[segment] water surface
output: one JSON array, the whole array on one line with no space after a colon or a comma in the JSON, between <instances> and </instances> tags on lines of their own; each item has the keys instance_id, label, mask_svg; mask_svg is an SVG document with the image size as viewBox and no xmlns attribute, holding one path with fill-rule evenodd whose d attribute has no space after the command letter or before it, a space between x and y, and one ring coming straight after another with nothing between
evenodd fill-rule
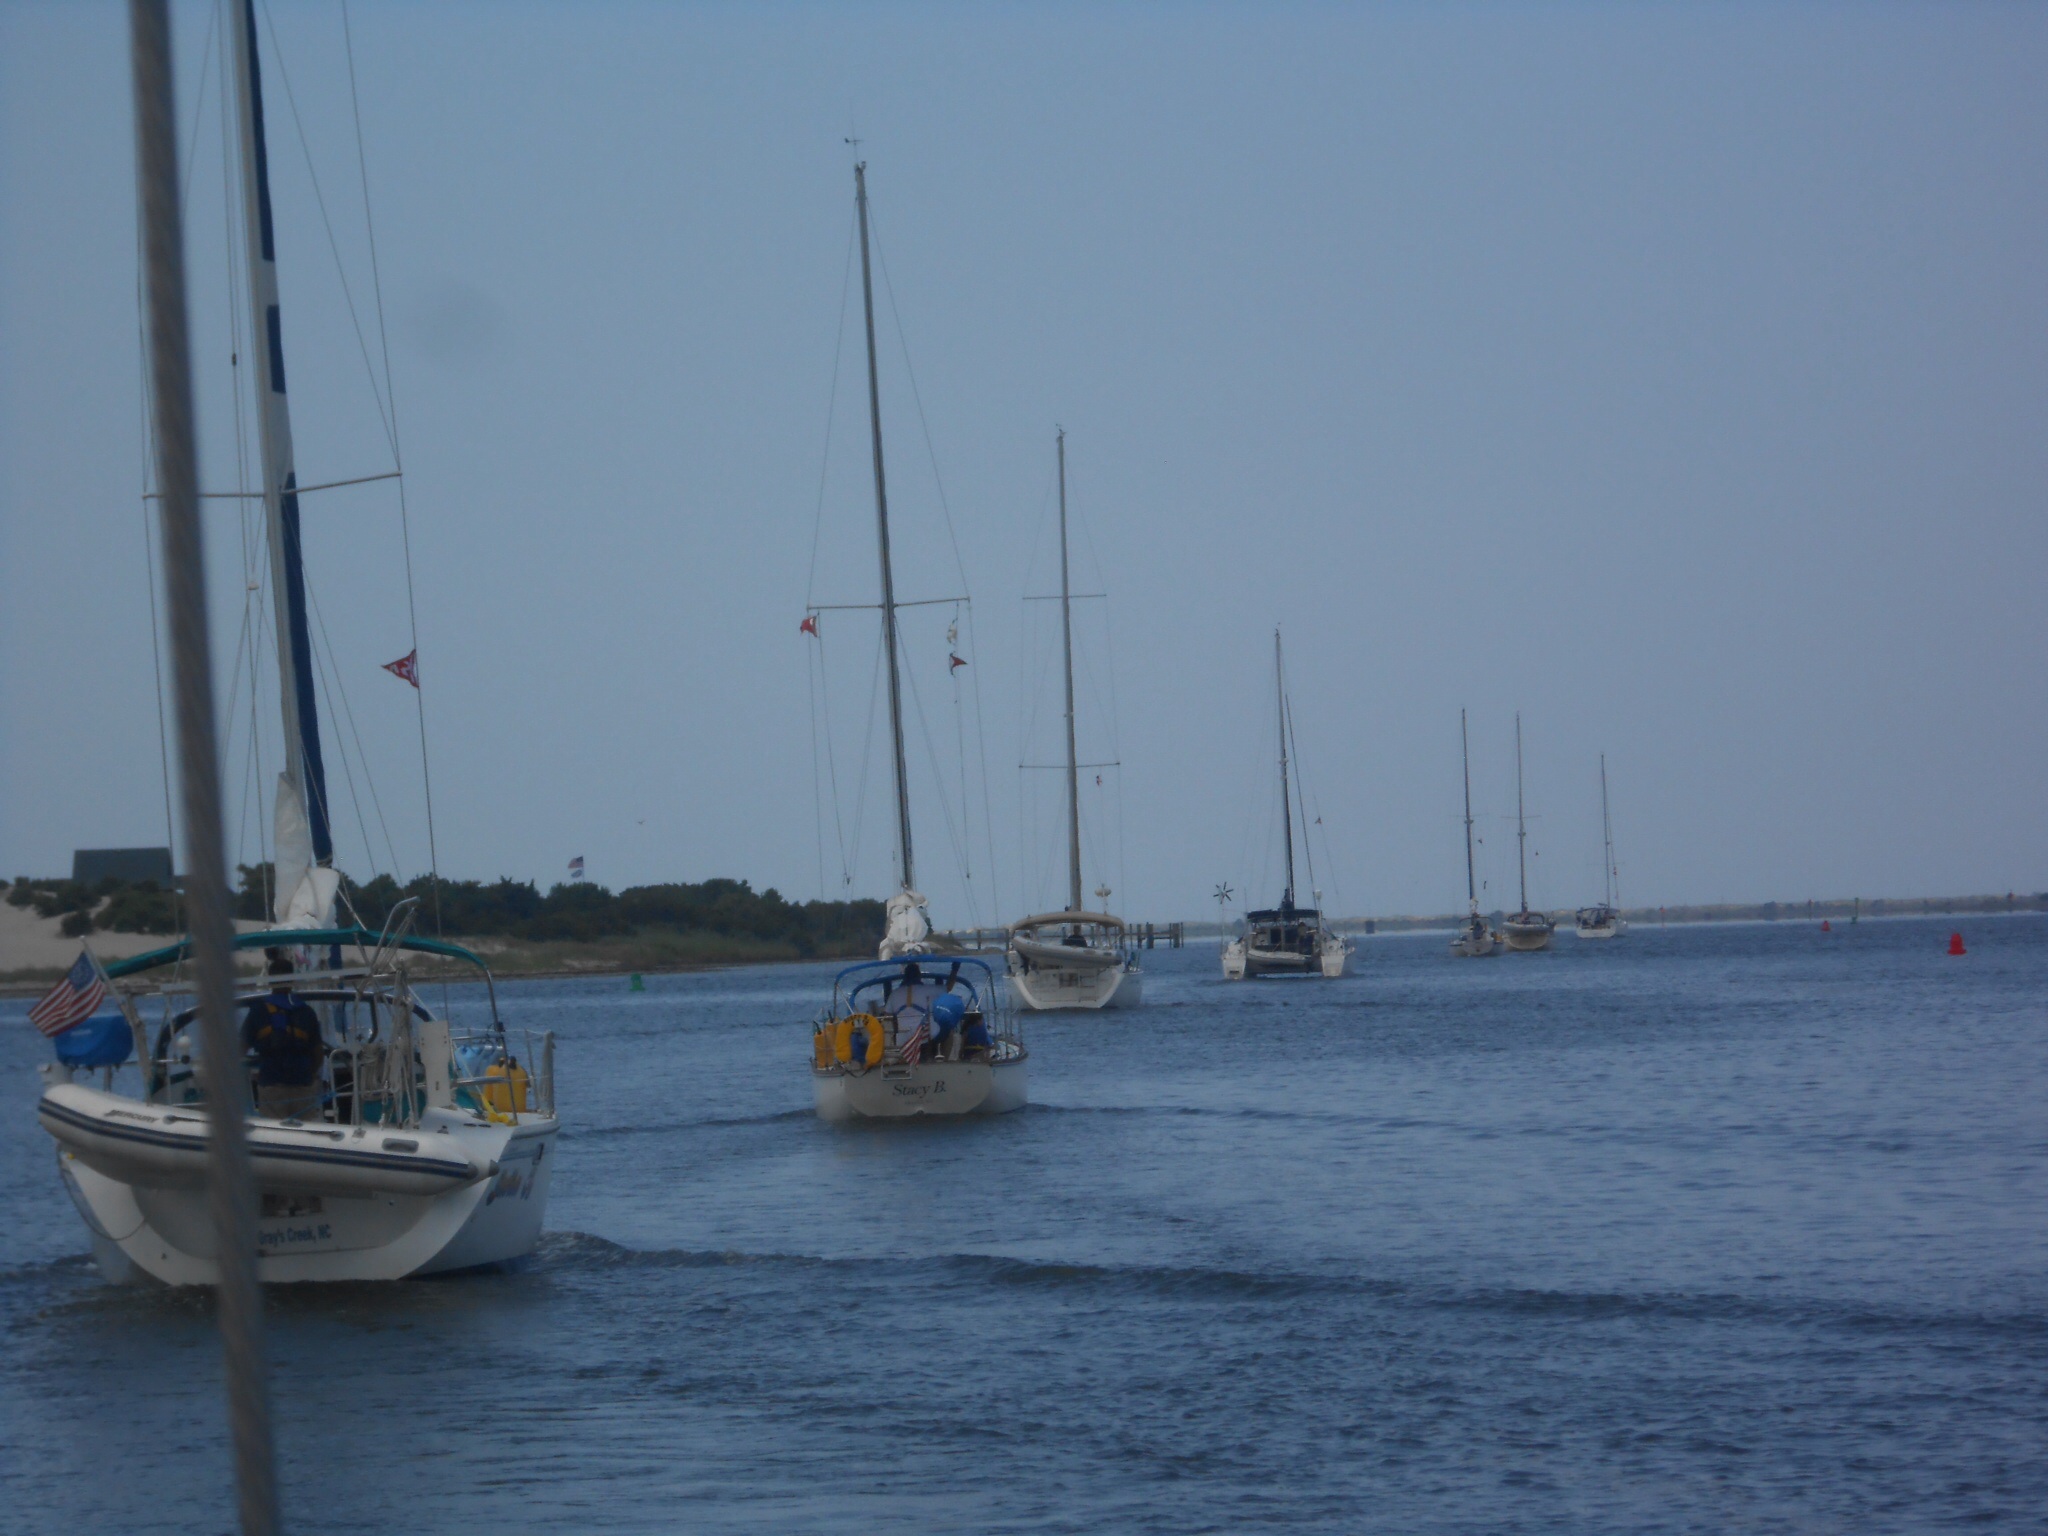
<instances>
[{"instance_id":1,"label":"water surface","mask_svg":"<svg viewBox=\"0 0 2048 1536\"><path fill-rule=\"evenodd\" d=\"M521 1270L389 1286L275 1289L267 1297L288 1524L293 1531L934 1531L1898 1531L2042 1528L2048 1485L2048 918L1970 920L1968 957L1947 957L1945 920L1647 929L1605 947L1561 935L1551 954L1451 962L1440 935L1369 939L1349 980L1223 984L1213 946L1149 954L1145 1008L1121 1015L1030 1017L1034 1106L1018 1116L960 1124L828 1128L810 1114L806 1025L833 967L783 967L650 979L508 984L512 1021L556 1030L565 1125L544 1248ZM224 1531L230 1524L217 1352L205 1295L102 1285L31 1109L43 1047L16 1000L0 1011L0 1530Z\"/></svg>"}]
</instances>

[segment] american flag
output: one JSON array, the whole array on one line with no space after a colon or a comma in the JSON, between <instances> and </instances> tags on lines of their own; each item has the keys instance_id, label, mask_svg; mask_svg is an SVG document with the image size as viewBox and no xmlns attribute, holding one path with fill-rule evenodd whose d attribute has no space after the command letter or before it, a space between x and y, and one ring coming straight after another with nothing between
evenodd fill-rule
<instances>
[{"instance_id":1,"label":"american flag","mask_svg":"<svg viewBox=\"0 0 2048 1536\"><path fill-rule=\"evenodd\" d=\"M30 1010L29 1019L46 1037L53 1037L70 1029L89 1017L105 997L106 987L104 977L89 952L82 952L76 963L56 985Z\"/></svg>"},{"instance_id":2,"label":"american flag","mask_svg":"<svg viewBox=\"0 0 2048 1536\"><path fill-rule=\"evenodd\" d=\"M918 1024L911 1034L902 1044L900 1058L903 1063L913 1065L919 1061L921 1050L927 1036L927 1019L920 1017Z\"/></svg>"},{"instance_id":3,"label":"american flag","mask_svg":"<svg viewBox=\"0 0 2048 1536\"><path fill-rule=\"evenodd\" d=\"M585 860L583 856L574 856L569 862L568 868L572 881L581 881L584 877Z\"/></svg>"}]
</instances>

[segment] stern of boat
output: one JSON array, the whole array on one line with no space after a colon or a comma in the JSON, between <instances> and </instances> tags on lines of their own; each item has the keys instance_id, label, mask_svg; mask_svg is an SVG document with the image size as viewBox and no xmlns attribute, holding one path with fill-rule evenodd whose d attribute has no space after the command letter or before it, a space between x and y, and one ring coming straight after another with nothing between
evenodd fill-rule
<instances>
[{"instance_id":1,"label":"stern of boat","mask_svg":"<svg viewBox=\"0 0 2048 1536\"><path fill-rule=\"evenodd\" d=\"M834 1123L862 1120L890 1120L1006 1113L1022 1107L1028 1100L1028 1053L1021 1049L998 1061L932 1061L909 1065L886 1065L853 1072L841 1067L813 1069L814 1101L819 1118Z\"/></svg>"},{"instance_id":2,"label":"stern of boat","mask_svg":"<svg viewBox=\"0 0 2048 1536\"><path fill-rule=\"evenodd\" d=\"M1088 1011L1136 1006L1141 1000L1143 973L1133 962L1065 972L1044 967L1019 965L1013 957L1008 983L1020 1007L1033 1011Z\"/></svg>"}]
</instances>

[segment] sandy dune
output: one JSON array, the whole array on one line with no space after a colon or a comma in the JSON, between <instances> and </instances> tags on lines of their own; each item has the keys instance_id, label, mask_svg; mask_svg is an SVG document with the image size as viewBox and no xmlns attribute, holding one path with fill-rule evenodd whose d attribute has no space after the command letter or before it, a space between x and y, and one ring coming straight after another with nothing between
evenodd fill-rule
<instances>
[{"instance_id":1,"label":"sandy dune","mask_svg":"<svg viewBox=\"0 0 2048 1536\"><path fill-rule=\"evenodd\" d=\"M61 972L77 960L82 940L63 936L60 931L61 918L39 918L32 908L19 908L0 902L0 976L26 971ZM84 940L104 963L172 944L174 936L96 931ZM261 926L253 922L238 922L237 931L249 931Z\"/></svg>"}]
</instances>

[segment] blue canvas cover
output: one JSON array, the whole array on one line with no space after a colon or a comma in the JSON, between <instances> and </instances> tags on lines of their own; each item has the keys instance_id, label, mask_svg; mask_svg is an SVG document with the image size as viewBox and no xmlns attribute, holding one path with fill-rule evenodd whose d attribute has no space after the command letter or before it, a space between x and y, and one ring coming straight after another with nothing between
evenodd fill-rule
<instances>
[{"instance_id":1,"label":"blue canvas cover","mask_svg":"<svg viewBox=\"0 0 2048 1536\"><path fill-rule=\"evenodd\" d=\"M112 1067L124 1064L132 1054L133 1038L127 1018L118 1013L92 1016L54 1038L57 1059L65 1065L76 1068Z\"/></svg>"}]
</instances>

